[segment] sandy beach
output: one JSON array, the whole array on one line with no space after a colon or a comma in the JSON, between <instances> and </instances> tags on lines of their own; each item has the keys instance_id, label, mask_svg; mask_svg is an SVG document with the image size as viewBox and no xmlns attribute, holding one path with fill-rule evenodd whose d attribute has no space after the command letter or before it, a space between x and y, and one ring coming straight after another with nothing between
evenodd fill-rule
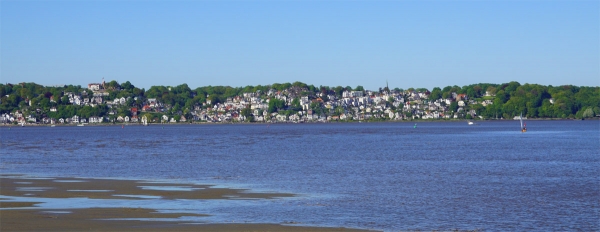
<instances>
[{"instance_id":1,"label":"sandy beach","mask_svg":"<svg viewBox=\"0 0 600 232\"><path fill-rule=\"evenodd\" d=\"M155 209L139 207L81 207L73 206L58 208L39 207L38 204L44 203L43 199L113 199L137 201L146 198L181 200L213 200L270 199L290 197L295 195L288 193L261 193L251 192L245 189L219 188L210 185L152 182L133 180L100 179L78 178L33 178L22 176L15 176L3 175L0 179L0 210L0 231L81 231L85 230L100 231L276 231L364 231L346 228L308 227L293 222L287 225L283 224L261 224L250 222L235 222L224 224L201 223L196 220L186 220L181 217L193 217L197 218L210 217L210 214L185 213L181 212L162 212Z\"/></svg>"}]
</instances>

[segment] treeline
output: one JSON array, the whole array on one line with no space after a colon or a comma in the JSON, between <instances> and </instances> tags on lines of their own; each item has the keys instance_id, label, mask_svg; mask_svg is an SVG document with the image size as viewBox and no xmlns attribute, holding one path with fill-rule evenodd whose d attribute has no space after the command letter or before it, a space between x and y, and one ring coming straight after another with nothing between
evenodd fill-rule
<instances>
[{"instance_id":1,"label":"treeline","mask_svg":"<svg viewBox=\"0 0 600 232\"><path fill-rule=\"evenodd\" d=\"M535 84L521 84L517 82L500 84L475 84L461 87L457 86L437 87L431 90L410 88L406 89L384 87L371 92L374 96L386 93L399 94L406 97L413 91L427 93L428 97L424 103L442 99L452 99L457 95L464 95L469 100L473 100L477 104L468 104L463 108L476 110L478 116L486 118L510 118L521 113L530 118L585 118L600 115L600 87L581 87L569 85L559 86L546 86ZM328 101L327 95L341 98L343 91L366 91L363 87L338 86L334 87L308 85L301 82L240 87L220 86L208 86L192 89L186 84L171 87L167 86L153 86L147 90L136 87L128 81L121 83L112 81L105 84L105 90L109 95L101 97L105 103L122 97L128 99L126 104L115 106L118 115L129 115L131 107L143 107L149 99L155 99L166 106L165 114L189 114L196 106L210 107L204 103L210 101L211 105L225 102L227 98L240 96L244 93L258 93L263 95L272 90L278 91L295 90L298 96L307 96L311 99L321 96L323 101ZM105 116L109 109L105 104L99 104L95 107L89 106L71 105L67 92L90 98L94 95L91 90L78 86L70 85L50 87L32 83L20 83L18 84L0 84L0 113L10 113L18 110L41 117L62 118L78 115L82 117ZM282 111L300 108L297 100L290 104L277 101L270 102L268 111ZM455 113L458 108L455 101L448 108ZM328 110L318 110L318 104L310 107L327 115ZM56 112L49 111L50 107L56 107Z\"/></svg>"},{"instance_id":2,"label":"treeline","mask_svg":"<svg viewBox=\"0 0 600 232\"><path fill-rule=\"evenodd\" d=\"M442 89L434 88L431 93L429 98L434 99L441 95L441 98L445 98L453 92L464 94L470 99L474 99L481 103L486 100L490 100L494 103L485 107L481 104L475 104L469 105L470 108L475 109L478 115L487 118L503 117L507 118L522 114L532 118L584 118L593 117L600 114L600 87L580 87L571 85L555 86L546 86L535 84L526 84L522 85L517 82L511 82L499 85L495 84L477 84L461 87L455 86Z\"/></svg>"}]
</instances>

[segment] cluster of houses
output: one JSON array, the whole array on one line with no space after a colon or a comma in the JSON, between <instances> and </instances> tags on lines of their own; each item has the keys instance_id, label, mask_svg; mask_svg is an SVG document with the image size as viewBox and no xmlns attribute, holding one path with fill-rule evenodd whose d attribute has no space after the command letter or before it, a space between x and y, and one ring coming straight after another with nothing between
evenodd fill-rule
<instances>
[{"instance_id":1,"label":"cluster of houses","mask_svg":"<svg viewBox=\"0 0 600 232\"><path fill-rule=\"evenodd\" d=\"M81 118L76 115L70 118L60 118L58 119L45 117L39 120L31 114L25 116L19 109L17 111L0 115L0 124L10 124L14 123L23 124L65 124L76 123L74 124L83 123L87 123L89 119ZM90 117L89 120L90 123L98 123L103 122L103 117Z\"/></svg>"},{"instance_id":2,"label":"cluster of houses","mask_svg":"<svg viewBox=\"0 0 600 232\"><path fill-rule=\"evenodd\" d=\"M179 112L174 115L164 114L171 107L154 98L145 99L142 107L128 106L132 116L116 115L115 106L125 106L129 99L124 97L109 100L105 100L109 94L103 83L93 83L88 85L88 90L93 91L91 96L85 90L81 93L64 92L71 104L83 106L88 105L92 107L101 104L107 105L109 109L108 115L83 118L76 115L70 118L37 118L32 115L25 115L20 111L0 115L0 123L15 123L72 124L113 122L130 123L139 123L143 120L139 116L147 112L157 116L147 121L154 123L203 122L236 122L249 121L262 122L309 122L354 121L377 119L393 120L458 118L459 114L477 116L476 111L468 109L468 105L476 104L489 105L492 101L477 102L463 94L453 93L451 97L446 99L429 99L429 92L404 91L345 91L340 95L319 93L306 96L307 89L296 87L281 91L272 89L265 93L259 91L228 98L222 103L213 104L210 100L196 104L193 109L189 109L190 114L184 115ZM277 99L284 102L287 107L295 105L295 110L283 113L274 112L269 113L269 99ZM457 102L459 109L455 112L450 112L449 107L452 102ZM241 113L245 109L250 109L250 115ZM54 106L50 111L57 111ZM316 105L320 110L315 110Z\"/></svg>"},{"instance_id":3,"label":"cluster of houses","mask_svg":"<svg viewBox=\"0 0 600 232\"><path fill-rule=\"evenodd\" d=\"M252 111L253 121L260 122L322 122L355 120L353 121L369 120L374 118L392 120L458 118L460 114L469 114L473 117L478 116L474 110L466 110L466 106L470 104L481 104L469 99L463 94L453 94L452 98L428 100L429 92L417 92L413 91L395 92L395 91L379 93L371 91L344 91L340 99L334 94L327 95L319 94L311 99L307 96L299 96L301 110L291 114L268 113L268 100L272 98L283 100L289 107L296 96L286 91L278 91L272 90L264 95L257 93L245 93L241 96L229 98L225 102L212 105L208 102L210 107L206 108L197 107L192 113L195 121L220 122L228 122L245 121L246 117L241 114L241 110L249 107ZM459 106L457 112L449 112L447 107L455 100ZM316 103L324 109L325 113L318 114L311 107L312 103ZM484 104L493 104L490 100Z\"/></svg>"}]
</instances>

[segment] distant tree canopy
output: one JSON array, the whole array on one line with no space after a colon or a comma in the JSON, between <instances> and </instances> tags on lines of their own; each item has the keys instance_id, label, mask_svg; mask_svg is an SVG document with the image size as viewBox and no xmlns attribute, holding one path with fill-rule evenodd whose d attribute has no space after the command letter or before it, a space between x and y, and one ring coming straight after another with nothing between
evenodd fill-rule
<instances>
[{"instance_id":1,"label":"distant tree canopy","mask_svg":"<svg viewBox=\"0 0 600 232\"><path fill-rule=\"evenodd\" d=\"M589 118L600 114L600 87L581 87L569 85L559 86L546 86L535 84L523 84L515 81L502 84L479 83L461 87L457 86L435 87L430 92L423 88L407 88L408 91L426 92L430 94L426 100L451 99L452 103L447 106L454 113L459 107L452 97L463 94L468 99L478 103L487 102L492 104L470 104L464 107L470 110L475 110L478 115L486 118L503 117L508 118L519 114L532 118ZM340 99L344 91L365 91L364 87L359 85L355 88L338 86L333 87L308 85L301 82L239 87L221 86L206 86L192 89L186 84L175 86L153 86L146 90L135 86L128 81L120 83L113 80L104 84L108 95L103 97L105 102L120 98L127 98L127 105L118 107L119 114L128 115L130 107L142 107L148 99L153 99L174 108L170 113L180 113L189 116L189 112L196 107L206 107L225 102L229 99L247 93L262 95L262 99L268 99L268 113L279 112L289 114L302 110L299 98L308 96L311 101L310 108L317 114L341 113L343 109L335 108L331 110L323 109L323 102L329 101L332 95ZM52 87L31 83L20 83L18 84L0 84L0 114L23 110L42 117L62 118L77 115L84 117L91 116L105 116L109 110L105 104L99 104L95 107L74 105L69 102L72 94L92 98L92 91L80 86L70 85ZM271 90L290 95L288 102L266 95ZM403 96L407 96L403 89L394 88L393 92L399 93ZM385 86L378 94L391 91ZM57 111L49 111L50 107L55 107ZM245 110L244 115L248 115L249 111ZM387 97L387 101L394 100ZM318 97L320 102L315 102Z\"/></svg>"}]
</instances>

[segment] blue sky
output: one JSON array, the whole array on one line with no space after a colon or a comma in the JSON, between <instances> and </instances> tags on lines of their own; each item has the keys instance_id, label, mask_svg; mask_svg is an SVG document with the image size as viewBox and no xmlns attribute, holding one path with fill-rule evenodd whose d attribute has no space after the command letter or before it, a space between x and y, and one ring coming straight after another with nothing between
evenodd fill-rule
<instances>
[{"instance_id":1,"label":"blue sky","mask_svg":"<svg viewBox=\"0 0 600 232\"><path fill-rule=\"evenodd\" d=\"M44 85L72 84L85 86L103 80L131 81L135 86L146 88L155 85L173 86L186 83L192 88L211 85L225 85L237 87L299 81L317 86L361 86L375 90L389 82L390 87L411 88L428 88L481 83L506 83L512 81L549 85L600 86L600 1L542 1L313 1L148 1L144 0L126 1L4 1L0 3L1 18L0 51L0 78L3 83L34 82Z\"/></svg>"}]
</instances>

